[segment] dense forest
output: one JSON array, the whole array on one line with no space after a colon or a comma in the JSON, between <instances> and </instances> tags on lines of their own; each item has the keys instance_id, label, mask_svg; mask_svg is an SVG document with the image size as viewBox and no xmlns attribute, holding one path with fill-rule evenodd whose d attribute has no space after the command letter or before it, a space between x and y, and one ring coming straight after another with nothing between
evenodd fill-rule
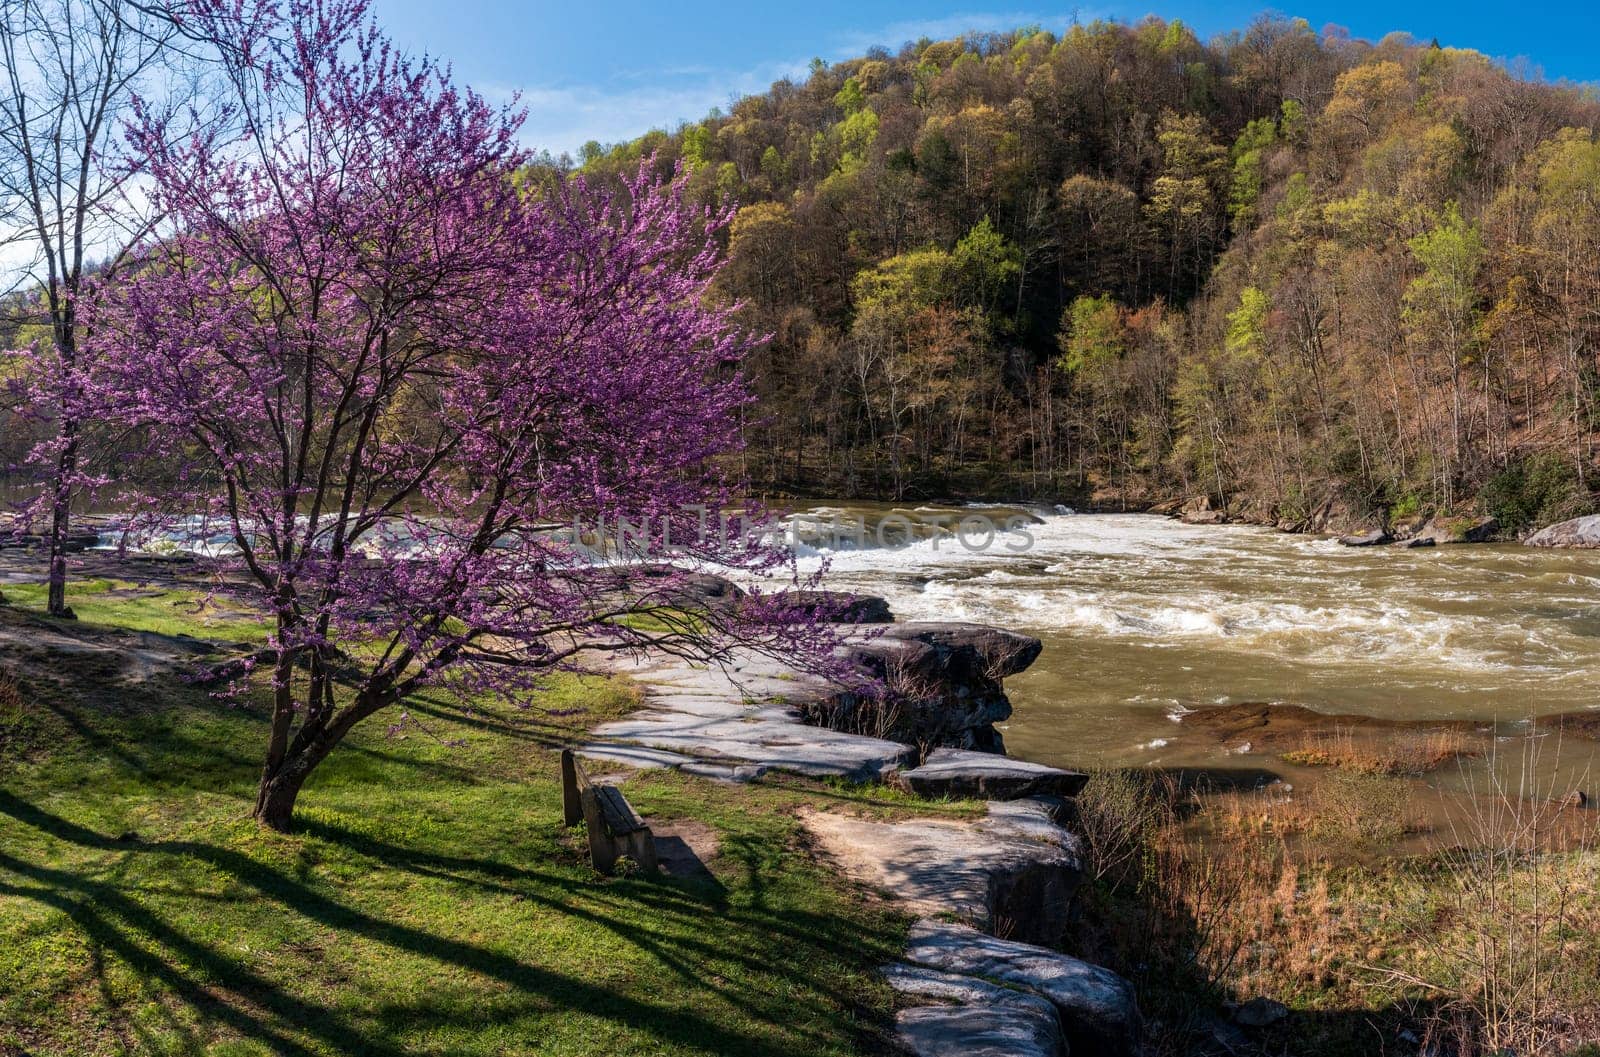
<instances>
[{"instance_id":1,"label":"dense forest","mask_svg":"<svg viewBox=\"0 0 1600 1057\"><path fill-rule=\"evenodd\" d=\"M611 147L588 144L580 163L589 173L623 173L643 158L688 169L705 203L737 205L722 290L770 340L750 367L761 397L750 418L750 475L767 492L904 498L1032 496L1135 506L1195 495L1263 520L1302 525L1330 506L1360 518L1483 506L1511 530L1589 509L1594 481L1600 291L1600 106L1593 92L1509 70L1476 53L1393 36L1374 44L1297 20L1263 17L1246 31L1202 42L1181 22L1106 23L914 43L832 65L816 61L804 82L783 81L697 123Z\"/></svg>"}]
</instances>

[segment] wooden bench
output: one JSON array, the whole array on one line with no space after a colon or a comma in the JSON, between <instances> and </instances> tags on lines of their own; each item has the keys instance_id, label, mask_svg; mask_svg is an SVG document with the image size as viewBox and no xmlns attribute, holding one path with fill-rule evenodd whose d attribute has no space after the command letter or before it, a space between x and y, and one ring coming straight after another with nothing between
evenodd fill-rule
<instances>
[{"instance_id":1,"label":"wooden bench","mask_svg":"<svg viewBox=\"0 0 1600 1057\"><path fill-rule=\"evenodd\" d=\"M618 859L627 855L647 873L658 873L658 865L652 831L617 788L592 782L571 749L563 749L561 757L565 823L570 826L582 821L586 826L592 864L597 871L609 874L614 872Z\"/></svg>"}]
</instances>

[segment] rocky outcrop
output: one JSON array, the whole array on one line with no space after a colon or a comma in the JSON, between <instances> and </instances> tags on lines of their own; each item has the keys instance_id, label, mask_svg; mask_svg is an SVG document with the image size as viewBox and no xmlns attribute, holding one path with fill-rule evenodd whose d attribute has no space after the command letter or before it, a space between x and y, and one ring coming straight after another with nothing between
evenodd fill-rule
<instances>
[{"instance_id":1,"label":"rocky outcrop","mask_svg":"<svg viewBox=\"0 0 1600 1057\"><path fill-rule=\"evenodd\" d=\"M815 777L842 777L860 781L880 779L892 770L914 763L915 751L906 744L863 735L804 726L796 701L822 699L835 691L824 680L801 673L767 657L749 652L735 652L727 666L707 666L666 655L617 664L646 687L651 707L595 729L592 741L577 748L581 755L641 766L674 767L726 780L747 781L774 769Z\"/></svg>"},{"instance_id":2,"label":"rocky outcrop","mask_svg":"<svg viewBox=\"0 0 1600 1057\"><path fill-rule=\"evenodd\" d=\"M1059 942L1068 927L1071 902L1082 875L1082 845L1078 838L1054 822L1046 804L1018 801L990 804L988 816L977 822L934 819L879 821L814 811L801 816L806 828L845 873L892 895L916 912L928 915L949 914L988 930L1004 922L1018 939L1046 944Z\"/></svg>"},{"instance_id":3,"label":"rocky outcrop","mask_svg":"<svg viewBox=\"0 0 1600 1057\"><path fill-rule=\"evenodd\" d=\"M999 755L939 747L930 753L920 767L898 773L896 780L911 791L926 797L977 797L996 800L1011 800L1037 796L1071 797L1077 794L1089 778L1085 773L1064 770Z\"/></svg>"},{"instance_id":4,"label":"rocky outcrop","mask_svg":"<svg viewBox=\"0 0 1600 1057\"><path fill-rule=\"evenodd\" d=\"M1572 519L1546 527L1527 537L1523 542L1528 546L1553 548L1600 549L1600 513Z\"/></svg>"},{"instance_id":5,"label":"rocky outcrop","mask_svg":"<svg viewBox=\"0 0 1600 1057\"><path fill-rule=\"evenodd\" d=\"M1139 1027L1130 987L1116 975L1047 948L1064 939L1083 870L1083 843L1062 824L1068 801L1088 780L1081 774L972 750L1010 710L1000 682L1030 665L1041 651L1038 639L976 624L866 624L842 630L845 656L900 691L906 718L884 737L863 733L870 701L841 695L821 679L752 653L737 653L723 666L707 667L667 656L632 662L629 671L645 688L650 707L597 729L582 755L635 768L670 767L724 781L752 781L773 770L860 780L891 779L925 795L991 797L983 818L857 818L835 810L805 810L800 819L816 844L844 873L881 890L920 915L958 919L971 927L926 920L914 930L906 959L883 970L891 985L915 1004L897 1014L898 1041L907 1052L922 1057L1058 1057L1073 1053L1129 1054ZM918 767L913 737L959 740L969 748L936 747Z\"/></svg>"},{"instance_id":6,"label":"rocky outcrop","mask_svg":"<svg viewBox=\"0 0 1600 1057\"><path fill-rule=\"evenodd\" d=\"M1348 535L1339 537L1338 541L1341 545L1349 547L1366 547L1383 545L1393 542L1394 538L1389 532L1383 529L1375 529L1368 532L1356 535Z\"/></svg>"},{"instance_id":7,"label":"rocky outcrop","mask_svg":"<svg viewBox=\"0 0 1600 1057\"><path fill-rule=\"evenodd\" d=\"M978 676L996 680L1025 671L1039 656L1043 645L1037 638L1004 629L971 623L907 622L874 629L850 645L855 659L877 674L898 670L921 678L962 680Z\"/></svg>"},{"instance_id":8,"label":"rocky outcrop","mask_svg":"<svg viewBox=\"0 0 1600 1057\"><path fill-rule=\"evenodd\" d=\"M1451 517L1433 517L1421 526L1411 537L1411 541L1416 544L1426 545L1425 541L1430 541L1434 544L1478 543L1488 542L1496 538L1500 531L1499 522L1493 518Z\"/></svg>"},{"instance_id":9,"label":"rocky outcrop","mask_svg":"<svg viewBox=\"0 0 1600 1057\"><path fill-rule=\"evenodd\" d=\"M1229 522L1227 510L1212 506L1209 497L1198 497L1184 503L1178 513L1178 519L1187 524L1198 525L1214 525Z\"/></svg>"},{"instance_id":10,"label":"rocky outcrop","mask_svg":"<svg viewBox=\"0 0 1600 1057\"><path fill-rule=\"evenodd\" d=\"M896 1017L897 1035L904 1050L920 1057L1061 1057L1067 1051L1058 1013L1049 1001L1030 993L992 984L978 979L910 965L887 965L882 971L893 990L915 999L935 1001L902 1010Z\"/></svg>"},{"instance_id":11,"label":"rocky outcrop","mask_svg":"<svg viewBox=\"0 0 1600 1057\"><path fill-rule=\"evenodd\" d=\"M916 763L915 745L954 745L970 749L1000 747L992 725L1012 712L1000 680L1031 665L1042 647L1036 638L978 625L914 623L848 626L841 630L841 648L848 658L898 692L889 700L846 691L752 651L736 652L728 665L710 668L672 657L653 657L631 665L627 671L649 687L650 708L597 729L595 741L579 748L587 754L622 761L714 771L721 777L744 781L768 770L872 780ZM707 597L726 598L728 592L713 592Z\"/></svg>"},{"instance_id":12,"label":"rocky outcrop","mask_svg":"<svg viewBox=\"0 0 1600 1057\"><path fill-rule=\"evenodd\" d=\"M808 722L835 730L869 732L920 746L947 747L995 753L1003 752L1003 742L994 725L1011 716L1011 704L1003 689L1002 680L1031 666L1043 647L1037 638L976 624L920 622L869 627L847 636L842 648L851 662L882 682L885 692L882 696L846 691L802 704Z\"/></svg>"},{"instance_id":13,"label":"rocky outcrop","mask_svg":"<svg viewBox=\"0 0 1600 1057\"><path fill-rule=\"evenodd\" d=\"M1142 1024L1133 989L1127 980L1103 968L1050 949L988 935L962 925L923 919L913 926L905 958L909 963L964 977L1017 988L1048 1000L1058 1012L1071 1052L1127 1056L1135 1051Z\"/></svg>"},{"instance_id":14,"label":"rocky outcrop","mask_svg":"<svg viewBox=\"0 0 1600 1057\"><path fill-rule=\"evenodd\" d=\"M0 537L0 549L37 549L42 550L48 548L48 539L42 535L23 533L2 533ZM82 553L99 545L101 538L99 532L87 531L72 531L63 537L62 548L65 553Z\"/></svg>"}]
</instances>

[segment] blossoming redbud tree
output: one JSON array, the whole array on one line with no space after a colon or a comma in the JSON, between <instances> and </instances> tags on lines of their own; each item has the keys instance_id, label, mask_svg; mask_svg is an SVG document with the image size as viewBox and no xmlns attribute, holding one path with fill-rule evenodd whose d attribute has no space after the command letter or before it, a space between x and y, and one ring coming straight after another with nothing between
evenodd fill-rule
<instances>
[{"instance_id":1,"label":"blossoming redbud tree","mask_svg":"<svg viewBox=\"0 0 1600 1057\"><path fill-rule=\"evenodd\" d=\"M207 518L231 541L223 560L269 614L271 721L255 817L283 830L306 778L357 724L427 686L476 693L519 690L590 651L668 649L714 659L742 647L820 659L831 653L820 622L784 620L776 591L680 620L683 590L696 565L735 566L776 583L785 573L775 548L704 528L741 495L729 471L748 394L737 367L752 341L707 294L720 262L715 236L728 217L687 204L681 183L640 175L621 186L599 186L577 176L525 186L516 115L452 84L445 69L393 51L358 0L287 0L285 6L194 0L182 9L183 32L218 44L233 88L235 139L173 142L159 114L140 117L129 135L171 226L128 275L98 291L91 312L96 354L80 385L97 416L125 431L127 504ZM635 551L676 548L674 564L628 567L601 561L544 525L633 525Z\"/></svg>"}]
</instances>

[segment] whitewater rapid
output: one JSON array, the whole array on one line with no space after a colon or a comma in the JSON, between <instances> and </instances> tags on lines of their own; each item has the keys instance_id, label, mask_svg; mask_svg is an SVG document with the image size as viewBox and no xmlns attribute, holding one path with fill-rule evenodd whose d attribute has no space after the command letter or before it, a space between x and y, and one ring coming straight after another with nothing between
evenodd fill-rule
<instances>
[{"instance_id":1,"label":"whitewater rapid","mask_svg":"<svg viewBox=\"0 0 1600 1057\"><path fill-rule=\"evenodd\" d=\"M1106 744L1139 747L1161 739L1161 724L1136 717L1162 718L1196 705L1263 700L1291 701L1330 711L1408 718L1503 718L1587 708L1600 704L1592 668L1600 638L1600 556L1527 549L1515 545L1348 549L1331 540L1239 526L1192 526L1149 515L1073 515L1035 510L1028 548L1016 552L997 544L976 554L943 537L892 548L803 548L802 568L825 568L830 587L884 595L901 620L977 620L1027 631L1045 640L1046 652L1034 670L1014 681L1019 735L1087 712L1135 728Z\"/></svg>"}]
</instances>

